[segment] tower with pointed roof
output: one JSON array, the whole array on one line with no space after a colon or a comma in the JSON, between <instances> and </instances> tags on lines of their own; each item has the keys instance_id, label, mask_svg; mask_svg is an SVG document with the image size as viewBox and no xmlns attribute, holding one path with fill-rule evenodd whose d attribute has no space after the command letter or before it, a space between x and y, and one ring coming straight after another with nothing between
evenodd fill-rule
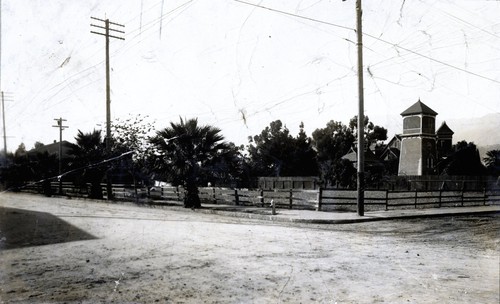
<instances>
[{"instance_id":1,"label":"tower with pointed roof","mask_svg":"<svg viewBox=\"0 0 500 304\"><path fill-rule=\"evenodd\" d=\"M452 139L454 132L450 129L446 123L447 122L443 122L436 132L437 137L436 140L437 158L440 159L445 157L448 155L452 148Z\"/></svg>"},{"instance_id":2,"label":"tower with pointed roof","mask_svg":"<svg viewBox=\"0 0 500 304\"><path fill-rule=\"evenodd\" d=\"M436 146L435 120L437 113L419 100L417 102L401 113L403 120L403 134L401 134L401 146L399 166L398 171L398 175L429 175L434 173L434 167L437 163Z\"/></svg>"}]
</instances>

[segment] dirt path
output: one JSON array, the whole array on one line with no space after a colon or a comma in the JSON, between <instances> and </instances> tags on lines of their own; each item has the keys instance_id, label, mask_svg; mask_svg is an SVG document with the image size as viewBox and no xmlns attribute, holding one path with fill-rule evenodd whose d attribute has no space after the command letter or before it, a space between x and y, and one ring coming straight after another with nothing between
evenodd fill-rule
<instances>
[{"instance_id":1,"label":"dirt path","mask_svg":"<svg viewBox=\"0 0 500 304\"><path fill-rule=\"evenodd\" d=\"M2 194L0 198L0 303L49 303L56 302L97 303L377 303L499 303L499 272L500 224L499 217L463 217L419 220L393 221L343 225L287 225L204 214L112 204L24 195Z\"/></svg>"}]
</instances>

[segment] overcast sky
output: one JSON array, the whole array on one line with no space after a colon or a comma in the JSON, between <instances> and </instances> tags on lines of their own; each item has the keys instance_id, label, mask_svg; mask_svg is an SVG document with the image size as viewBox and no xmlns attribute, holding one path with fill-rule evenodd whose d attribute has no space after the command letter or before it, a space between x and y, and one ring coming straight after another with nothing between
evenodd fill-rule
<instances>
[{"instance_id":1,"label":"overcast sky","mask_svg":"<svg viewBox=\"0 0 500 304\"><path fill-rule=\"evenodd\" d=\"M60 137L53 118L63 117L69 127L62 133L65 140L73 141L78 129L86 132L104 127L105 118L105 37L90 33L91 23L99 25L91 16L125 25L124 40L111 39L111 119L147 114L159 129L180 118L197 117L201 123L219 127L227 140L246 145L248 135L256 135L273 120L280 119L296 136L300 122L304 122L308 135L331 120L346 122L357 113L357 94L355 14L355 0L247 0L271 10L231 0L2 0L1 69L1 90L8 92L5 108L9 151L14 151L22 141L29 150L37 140L48 144ZM402 132L401 113L419 99L437 112L438 124L444 120L482 116L500 111L500 1L474 0L365 0L363 5L365 112L374 123L385 126L391 135Z\"/></svg>"}]
</instances>

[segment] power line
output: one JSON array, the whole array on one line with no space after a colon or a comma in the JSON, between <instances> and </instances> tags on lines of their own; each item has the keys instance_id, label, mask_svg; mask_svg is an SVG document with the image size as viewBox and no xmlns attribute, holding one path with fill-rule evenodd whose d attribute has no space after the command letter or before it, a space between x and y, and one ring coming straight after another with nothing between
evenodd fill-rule
<instances>
[{"instance_id":1,"label":"power line","mask_svg":"<svg viewBox=\"0 0 500 304\"><path fill-rule=\"evenodd\" d=\"M378 41L382 42L391 46L405 51L419 56L440 64L460 71L480 78L494 82L500 84L500 81L492 78L487 77L471 71L461 68L445 62L431 57L417 52L405 47L398 45L400 44L393 43L381 38L367 33L362 34ZM247 2L240 0L233 0L233 1L271 11L277 13L294 17L302 19L335 27L355 31L355 29L348 27L316 19L287 12L260 5Z\"/></svg>"},{"instance_id":2,"label":"power line","mask_svg":"<svg viewBox=\"0 0 500 304\"><path fill-rule=\"evenodd\" d=\"M349 30L355 31L355 29L350 27L340 25L324 21L323 21L309 17L299 15L275 9L257 4L255 4L247 2L240 0L233 0L233 1L252 6L278 13L307 20L332 26L344 29Z\"/></svg>"}]
</instances>

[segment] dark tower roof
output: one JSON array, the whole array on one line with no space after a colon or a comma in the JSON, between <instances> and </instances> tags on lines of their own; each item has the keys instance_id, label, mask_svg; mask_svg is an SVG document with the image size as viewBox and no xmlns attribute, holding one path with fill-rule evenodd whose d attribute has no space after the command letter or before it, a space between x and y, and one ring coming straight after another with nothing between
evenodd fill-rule
<instances>
[{"instance_id":1,"label":"dark tower roof","mask_svg":"<svg viewBox=\"0 0 500 304\"><path fill-rule=\"evenodd\" d=\"M433 110L419 100L417 102L400 114L403 116L406 116L416 114L426 114L434 116L436 116L438 113Z\"/></svg>"},{"instance_id":2,"label":"dark tower roof","mask_svg":"<svg viewBox=\"0 0 500 304\"><path fill-rule=\"evenodd\" d=\"M453 135L454 133L448 126L446 123L447 122L443 122L439 128L436 132L436 134L441 135Z\"/></svg>"}]
</instances>

